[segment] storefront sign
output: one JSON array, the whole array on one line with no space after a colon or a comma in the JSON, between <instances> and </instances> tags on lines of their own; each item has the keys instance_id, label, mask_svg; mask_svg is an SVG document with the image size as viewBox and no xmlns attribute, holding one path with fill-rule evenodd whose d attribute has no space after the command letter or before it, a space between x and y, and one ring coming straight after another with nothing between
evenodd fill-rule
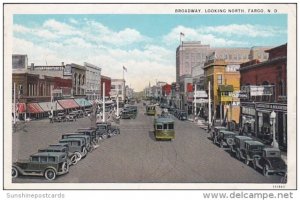
<instances>
[{"instance_id":1,"label":"storefront sign","mask_svg":"<svg viewBox=\"0 0 300 200\"><path fill-rule=\"evenodd\" d=\"M242 102L240 103L242 107L247 107L256 109L255 108L255 104L254 103Z\"/></svg>"},{"instance_id":2,"label":"storefront sign","mask_svg":"<svg viewBox=\"0 0 300 200\"><path fill-rule=\"evenodd\" d=\"M286 112L287 110L287 105L285 104L270 104L262 103L258 103L256 106L257 108L262 109L274 110L278 111L282 111Z\"/></svg>"},{"instance_id":3,"label":"storefront sign","mask_svg":"<svg viewBox=\"0 0 300 200\"><path fill-rule=\"evenodd\" d=\"M249 97L248 92L244 91L234 91L233 90L232 97L244 99L248 99Z\"/></svg>"},{"instance_id":4,"label":"storefront sign","mask_svg":"<svg viewBox=\"0 0 300 200\"><path fill-rule=\"evenodd\" d=\"M255 109L247 107L242 107L242 112L243 114L255 116Z\"/></svg>"},{"instance_id":5,"label":"storefront sign","mask_svg":"<svg viewBox=\"0 0 300 200\"><path fill-rule=\"evenodd\" d=\"M196 98L207 98L208 96L206 92L207 91L196 91L195 94Z\"/></svg>"},{"instance_id":6,"label":"storefront sign","mask_svg":"<svg viewBox=\"0 0 300 200\"><path fill-rule=\"evenodd\" d=\"M240 102L238 101L233 101L232 104L232 106L240 106Z\"/></svg>"},{"instance_id":7,"label":"storefront sign","mask_svg":"<svg viewBox=\"0 0 300 200\"><path fill-rule=\"evenodd\" d=\"M264 86L250 86L250 96L269 96L273 94L273 86L271 85L266 85Z\"/></svg>"}]
</instances>

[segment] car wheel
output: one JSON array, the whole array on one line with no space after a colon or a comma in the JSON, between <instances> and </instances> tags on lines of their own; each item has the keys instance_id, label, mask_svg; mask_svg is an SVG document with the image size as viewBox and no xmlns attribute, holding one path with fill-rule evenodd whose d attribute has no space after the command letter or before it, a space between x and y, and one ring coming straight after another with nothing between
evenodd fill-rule
<instances>
[{"instance_id":1,"label":"car wheel","mask_svg":"<svg viewBox=\"0 0 300 200\"><path fill-rule=\"evenodd\" d=\"M236 157L239 161L240 159L240 155L238 151L236 151Z\"/></svg>"},{"instance_id":2,"label":"car wheel","mask_svg":"<svg viewBox=\"0 0 300 200\"><path fill-rule=\"evenodd\" d=\"M54 180L56 177L56 173L54 169L46 169L45 174L44 175L47 180Z\"/></svg>"},{"instance_id":3,"label":"car wheel","mask_svg":"<svg viewBox=\"0 0 300 200\"><path fill-rule=\"evenodd\" d=\"M74 155L69 159L71 160L71 164L74 165L76 165L78 161L77 158L77 157L78 156Z\"/></svg>"},{"instance_id":4,"label":"car wheel","mask_svg":"<svg viewBox=\"0 0 300 200\"><path fill-rule=\"evenodd\" d=\"M107 139L108 137L108 135L107 134L103 134L102 137L103 139Z\"/></svg>"},{"instance_id":5,"label":"car wheel","mask_svg":"<svg viewBox=\"0 0 300 200\"><path fill-rule=\"evenodd\" d=\"M19 173L16 167L12 167L12 178L17 178L19 174Z\"/></svg>"},{"instance_id":6,"label":"car wheel","mask_svg":"<svg viewBox=\"0 0 300 200\"><path fill-rule=\"evenodd\" d=\"M269 166L267 165L266 164L263 168L263 175L265 176L269 176Z\"/></svg>"},{"instance_id":7,"label":"car wheel","mask_svg":"<svg viewBox=\"0 0 300 200\"><path fill-rule=\"evenodd\" d=\"M221 149L222 147L223 149L223 141L220 141L219 145Z\"/></svg>"},{"instance_id":8,"label":"car wheel","mask_svg":"<svg viewBox=\"0 0 300 200\"><path fill-rule=\"evenodd\" d=\"M94 149L90 146L92 145L88 145L86 148L87 152L92 152L93 150ZM84 155L86 154L85 152Z\"/></svg>"},{"instance_id":9,"label":"car wheel","mask_svg":"<svg viewBox=\"0 0 300 200\"><path fill-rule=\"evenodd\" d=\"M69 170L69 166L67 162L64 162L62 165L62 171L64 172L68 172Z\"/></svg>"},{"instance_id":10,"label":"car wheel","mask_svg":"<svg viewBox=\"0 0 300 200\"><path fill-rule=\"evenodd\" d=\"M84 155L82 156L86 156L88 152L86 148L84 146L83 150L82 154Z\"/></svg>"},{"instance_id":11,"label":"car wheel","mask_svg":"<svg viewBox=\"0 0 300 200\"><path fill-rule=\"evenodd\" d=\"M75 152L77 162L81 160L82 156L79 152Z\"/></svg>"}]
</instances>

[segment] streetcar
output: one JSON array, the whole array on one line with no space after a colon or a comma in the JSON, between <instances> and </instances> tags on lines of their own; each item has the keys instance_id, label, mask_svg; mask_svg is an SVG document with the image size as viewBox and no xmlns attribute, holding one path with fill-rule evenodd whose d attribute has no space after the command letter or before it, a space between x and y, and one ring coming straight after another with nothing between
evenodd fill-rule
<instances>
[{"instance_id":1,"label":"streetcar","mask_svg":"<svg viewBox=\"0 0 300 200\"><path fill-rule=\"evenodd\" d=\"M160 116L154 119L154 135L156 140L170 140L175 139L174 121L171 117L167 116Z\"/></svg>"},{"instance_id":2,"label":"streetcar","mask_svg":"<svg viewBox=\"0 0 300 200\"><path fill-rule=\"evenodd\" d=\"M146 108L146 114L149 115L155 115L156 113L156 106L154 105L147 105Z\"/></svg>"}]
</instances>

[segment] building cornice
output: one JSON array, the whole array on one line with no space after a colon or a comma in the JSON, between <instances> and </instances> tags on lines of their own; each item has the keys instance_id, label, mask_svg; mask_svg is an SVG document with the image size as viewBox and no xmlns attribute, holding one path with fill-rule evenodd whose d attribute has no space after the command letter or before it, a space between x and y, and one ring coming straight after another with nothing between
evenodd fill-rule
<instances>
[{"instance_id":1,"label":"building cornice","mask_svg":"<svg viewBox=\"0 0 300 200\"><path fill-rule=\"evenodd\" d=\"M256 64L243 67L240 68L239 71L243 71L259 67L266 65L275 63L276 62L282 61L286 61L287 57L285 56L281 56L283 57L278 57L271 60L269 60Z\"/></svg>"}]
</instances>

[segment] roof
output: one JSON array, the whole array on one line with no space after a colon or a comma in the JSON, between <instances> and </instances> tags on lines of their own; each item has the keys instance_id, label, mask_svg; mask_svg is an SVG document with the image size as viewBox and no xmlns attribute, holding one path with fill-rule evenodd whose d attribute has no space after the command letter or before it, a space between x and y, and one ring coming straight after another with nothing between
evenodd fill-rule
<instances>
[{"instance_id":1,"label":"roof","mask_svg":"<svg viewBox=\"0 0 300 200\"><path fill-rule=\"evenodd\" d=\"M221 130L219 131L225 134L237 134L237 133L230 131L225 130Z\"/></svg>"},{"instance_id":2,"label":"roof","mask_svg":"<svg viewBox=\"0 0 300 200\"><path fill-rule=\"evenodd\" d=\"M168 117L159 117L156 119L156 123L174 123L174 120L172 118Z\"/></svg>"},{"instance_id":3,"label":"roof","mask_svg":"<svg viewBox=\"0 0 300 200\"><path fill-rule=\"evenodd\" d=\"M83 138L67 138L59 140L60 143L71 141L82 141Z\"/></svg>"},{"instance_id":4,"label":"roof","mask_svg":"<svg viewBox=\"0 0 300 200\"><path fill-rule=\"evenodd\" d=\"M263 146L264 144L258 141L251 140L247 141L244 142L250 145L259 145Z\"/></svg>"},{"instance_id":5,"label":"roof","mask_svg":"<svg viewBox=\"0 0 300 200\"><path fill-rule=\"evenodd\" d=\"M229 92L233 92L234 90L233 85L219 85L218 88L219 91L222 92L228 91Z\"/></svg>"},{"instance_id":6,"label":"roof","mask_svg":"<svg viewBox=\"0 0 300 200\"><path fill-rule=\"evenodd\" d=\"M30 156L59 156L57 157L62 156L66 154L63 152L40 152L36 153Z\"/></svg>"},{"instance_id":7,"label":"roof","mask_svg":"<svg viewBox=\"0 0 300 200\"><path fill-rule=\"evenodd\" d=\"M92 104L87 100L83 98L79 98L81 99L74 99L78 105L79 104L81 107L92 106Z\"/></svg>"},{"instance_id":8,"label":"roof","mask_svg":"<svg viewBox=\"0 0 300 200\"><path fill-rule=\"evenodd\" d=\"M62 144L61 146L57 145L58 146L49 146L45 148L41 148L40 150L47 150L45 149L54 150L61 150L67 147L63 146Z\"/></svg>"},{"instance_id":9,"label":"roof","mask_svg":"<svg viewBox=\"0 0 300 200\"><path fill-rule=\"evenodd\" d=\"M247 136L236 135L238 136L234 136L239 139L244 140L249 139L249 140L253 139Z\"/></svg>"},{"instance_id":10,"label":"roof","mask_svg":"<svg viewBox=\"0 0 300 200\"><path fill-rule=\"evenodd\" d=\"M226 127L220 126L216 126L213 128L220 129L228 129Z\"/></svg>"},{"instance_id":11,"label":"roof","mask_svg":"<svg viewBox=\"0 0 300 200\"><path fill-rule=\"evenodd\" d=\"M279 151L280 153L280 149L276 148L275 148L269 147L271 148L264 148L265 151Z\"/></svg>"}]
</instances>

